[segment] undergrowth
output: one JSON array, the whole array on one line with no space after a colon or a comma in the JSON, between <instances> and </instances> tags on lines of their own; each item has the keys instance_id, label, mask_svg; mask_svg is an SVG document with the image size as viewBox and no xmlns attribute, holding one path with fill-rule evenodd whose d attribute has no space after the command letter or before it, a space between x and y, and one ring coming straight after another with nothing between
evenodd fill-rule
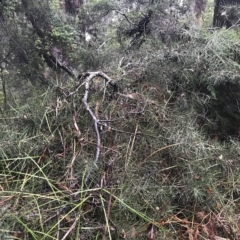
<instances>
[{"instance_id":1,"label":"undergrowth","mask_svg":"<svg viewBox=\"0 0 240 240\"><path fill-rule=\"evenodd\" d=\"M240 52L239 31L235 25L226 29L212 29L213 6L207 10L204 25L200 28L201 16L195 19L190 1L186 1L186 5L174 7L176 1L95 1L85 5L87 1L66 1L58 7L58 1L37 1L33 4L25 0L14 4L1 1L1 45L0 101L0 239L43 240L98 240L132 239L143 240L215 240L240 239L240 149L239 60ZM203 10L206 1L195 1ZM100 75L90 71L101 71ZM70 5L76 5L74 10Z\"/></svg>"},{"instance_id":2,"label":"undergrowth","mask_svg":"<svg viewBox=\"0 0 240 240\"><path fill-rule=\"evenodd\" d=\"M101 139L101 153L98 162L93 166L96 149L96 139L92 120L81 101L85 90L81 88L74 98L66 96L66 92L71 92L70 88L61 86L57 84L41 93L38 98L32 98L20 107L10 109L1 119L0 163L1 175L0 185L1 189L0 196L1 215L0 219L1 239L154 239L239 239L239 187L240 171L239 164L240 144L235 138L225 142L220 142L207 136L199 127L197 114L183 94L173 99L172 93L166 93L161 83L150 83L146 85L140 85L136 92L125 91L124 94L116 94L112 100L105 99L104 90L93 87L89 104L99 118L106 121L108 127L99 124ZM87 184L84 181L89 169L92 169ZM182 109L180 99L190 107Z\"/></svg>"}]
</instances>

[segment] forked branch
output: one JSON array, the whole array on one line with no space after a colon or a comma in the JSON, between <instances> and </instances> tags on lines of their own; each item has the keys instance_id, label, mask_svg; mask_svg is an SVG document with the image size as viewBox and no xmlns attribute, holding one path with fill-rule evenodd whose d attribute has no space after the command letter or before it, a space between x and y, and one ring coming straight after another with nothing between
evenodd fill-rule
<instances>
[{"instance_id":1,"label":"forked branch","mask_svg":"<svg viewBox=\"0 0 240 240\"><path fill-rule=\"evenodd\" d=\"M79 83L79 87L78 85L77 90L82 86L85 85L85 91L84 96L82 100L83 104L84 104L86 109L89 113L94 122L94 128L96 135L97 142L96 147L96 151L95 158L93 164L94 166L98 162L100 154L101 148L101 140L99 131L98 126L100 124L102 124L98 118L94 113L90 107L88 103L89 94L90 90L91 83L95 77L100 77L104 79L105 81L105 87L109 84L113 89L115 91L117 90L117 86L116 83L114 83L110 77L104 73L100 71L96 71L98 72L89 72L85 74L80 77L83 82L84 83ZM86 174L84 181L85 185L87 185L88 180L90 176L92 169L92 167L91 167ZM73 92L76 93L76 92L77 91Z\"/></svg>"}]
</instances>

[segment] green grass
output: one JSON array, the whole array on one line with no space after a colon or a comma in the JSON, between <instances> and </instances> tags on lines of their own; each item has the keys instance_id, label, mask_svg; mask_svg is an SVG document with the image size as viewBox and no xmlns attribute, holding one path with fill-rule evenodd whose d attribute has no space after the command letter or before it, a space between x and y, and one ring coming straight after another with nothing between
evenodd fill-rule
<instances>
[{"instance_id":1,"label":"green grass","mask_svg":"<svg viewBox=\"0 0 240 240\"><path fill-rule=\"evenodd\" d=\"M130 99L120 95L114 102L98 104L106 104L99 113L101 118L108 115L115 120L106 124L117 130L103 127L101 131L101 154L96 166L92 166L96 149L96 138L91 119L81 104L74 111L70 100L59 96L54 99L49 90L39 98L32 99L27 116L22 115L24 108L13 109L11 115L15 114L16 118L9 118L7 126L3 117L1 122L2 129L0 149L1 186L0 199L2 212L0 229L3 238L18 239L143 239L147 237L155 239L176 239L177 235L180 239L211 239L212 234L221 237L238 236L238 211L240 176L239 160L240 144L234 139L225 144L209 139L197 128L194 112L190 109L184 112L177 106L171 107L156 95L150 95L147 90L140 92L137 99ZM84 178L90 166L92 169L88 185L84 185ZM134 113L134 109L141 108L140 101L146 102L142 114ZM78 125L81 135L77 133L74 123ZM71 119L75 112L76 123ZM130 115L122 121L121 116ZM96 107L93 101L92 108Z\"/></svg>"}]
</instances>

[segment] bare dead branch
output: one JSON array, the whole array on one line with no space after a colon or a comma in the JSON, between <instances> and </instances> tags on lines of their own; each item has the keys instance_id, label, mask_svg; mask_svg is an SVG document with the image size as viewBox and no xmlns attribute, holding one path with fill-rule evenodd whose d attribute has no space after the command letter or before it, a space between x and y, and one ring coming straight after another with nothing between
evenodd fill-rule
<instances>
[{"instance_id":1,"label":"bare dead branch","mask_svg":"<svg viewBox=\"0 0 240 240\"><path fill-rule=\"evenodd\" d=\"M78 85L75 91L69 94L69 96L73 96L77 93L80 88L80 87L85 85L85 92L82 101L86 109L89 113L94 122L94 128L96 135L97 144L96 145L96 151L95 158L92 165L96 165L99 159L101 147L101 140L99 131L98 126L100 123L97 114L94 114L88 103L88 102L90 87L92 81L95 77L99 77L103 78L106 82L105 86L109 85L113 87L114 91L117 89L117 86L108 75L100 71L96 71L98 72L89 72L85 73L78 77L79 81ZM90 176L92 170L91 166L87 173L84 180L85 185L87 185L88 180ZM73 103L75 106L75 103L73 99ZM80 82L83 81L82 83Z\"/></svg>"},{"instance_id":2,"label":"bare dead branch","mask_svg":"<svg viewBox=\"0 0 240 240\"><path fill-rule=\"evenodd\" d=\"M135 23L131 22L128 18L125 13L120 12L119 10L115 10L116 12L125 17L125 18L130 24L135 25L137 25Z\"/></svg>"}]
</instances>

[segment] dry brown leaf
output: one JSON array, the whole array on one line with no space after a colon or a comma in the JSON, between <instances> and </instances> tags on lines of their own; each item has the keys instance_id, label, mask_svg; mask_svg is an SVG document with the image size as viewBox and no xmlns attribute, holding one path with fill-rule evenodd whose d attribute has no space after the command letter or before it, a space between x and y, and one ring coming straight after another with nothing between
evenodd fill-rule
<instances>
[{"instance_id":1,"label":"dry brown leaf","mask_svg":"<svg viewBox=\"0 0 240 240\"><path fill-rule=\"evenodd\" d=\"M196 240L198 239L199 231L199 227L198 229L199 225L196 225L195 229L194 230L193 239Z\"/></svg>"},{"instance_id":2,"label":"dry brown leaf","mask_svg":"<svg viewBox=\"0 0 240 240\"><path fill-rule=\"evenodd\" d=\"M205 225L201 225L201 231L203 236L208 238L209 236L209 231L208 227L204 224Z\"/></svg>"},{"instance_id":3,"label":"dry brown leaf","mask_svg":"<svg viewBox=\"0 0 240 240\"><path fill-rule=\"evenodd\" d=\"M127 235L124 229L122 229L121 234L121 238L126 239L127 237Z\"/></svg>"},{"instance_id":4,"label":"dry brown leaf","mask_svg":"<svg viewBox=\"0 0 240 240\"><path fill-rule=\"evenodd\" d=\"M216 236L215 235L214 240L231 240L228 238L224 238Z\"/></svg>"},{"instance_id":5,"label":"dry brown leaf","mask_svg":"<svg viewBox=\"0 0 240 240\"><path fill-rule=\"evenodd\" d=\"M135 238L137 233L136 234L136 230L135 227L133 227L131 228L131 232L130 236L131 238Z\"/></svg>"},{"instance_id":6,"label":"dry brown leaf","mask_svg":"<svg viewBox=\"0 0 240 240\"><path fill-rule=\"evenodd\" d=\"M149 228L148 226L147 234L150 239L154 239L154 228L153 224L150 224Z\"/></svg>"},{"instance_id":7,"label":"dry brown leaf","mask_svg":"<svg viewBox=\"0 0 240 240\"><path fill-rule=\"evenodd\" d=\"M213 188L211 187L210 186L207 190L208 195L209 194L213 194L214 192Z\"/></svg>"}]
</instances>

